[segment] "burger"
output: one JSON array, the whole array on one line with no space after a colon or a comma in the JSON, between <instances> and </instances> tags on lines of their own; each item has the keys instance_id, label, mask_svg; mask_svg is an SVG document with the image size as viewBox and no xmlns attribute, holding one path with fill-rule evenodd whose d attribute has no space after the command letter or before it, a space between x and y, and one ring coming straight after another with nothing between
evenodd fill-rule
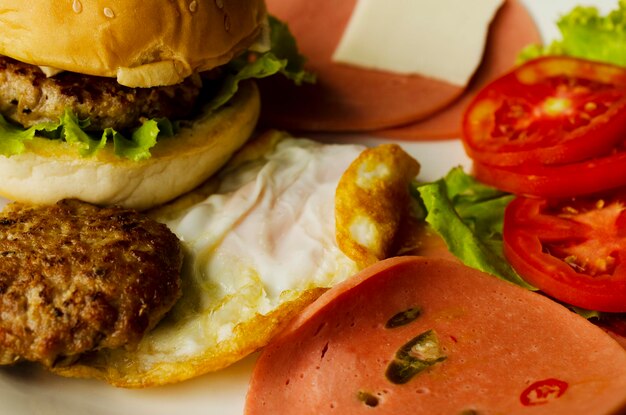
<instances>
[{"instance_id":1,"label":"burger","mask_svg":"<svg viewBox=\"0 0 626 415\"><path fill-rule=\"evenodd\" d=\"M260 97L252 79L280 72L299 82L309 79L309 75L301 71L302 61L285 25L268 16L263 0L66 0L6 0L0 7L0 195L19 202L46 204L70 197L101 205L118 205L141 210L163 203L194 188L217 170L252 134L259 114Z\"/></svg>"}]
</instances>

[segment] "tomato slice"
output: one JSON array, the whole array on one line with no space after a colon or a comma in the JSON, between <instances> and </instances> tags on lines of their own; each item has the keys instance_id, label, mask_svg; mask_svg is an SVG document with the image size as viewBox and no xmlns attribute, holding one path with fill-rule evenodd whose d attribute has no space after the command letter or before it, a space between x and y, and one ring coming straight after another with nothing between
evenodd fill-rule
<instances>
[{"instance_id":1,"label":"tomato slice","mask_svg":"<svg viewBox=\"0 0 626 415\"><path fill-rule=\"evenodd\" d=\"M592 310L611 312L626 312L626 188L620 188L601 195L562 199L543 199L518 197L509 204L505 212L503 232L505 255L515 270L528 282L554 298L572 305Z\"/></svg>"},{"instance_id":2,"label":"tomato slice","mask_svg":"<svg viewBox=\"0 0 626 415\"><path fill-rule=\"evenodd\" d=\"M497 79L481 90L467 108L463 120L463 142L469 156L480 163L498 166L514 166L524 164L545 164L568 163L607 153L619 141L623 139L623 132L626 127L626 69L617 66L568 57L544 57L530 61Z\"/></svg>"},{"instance_id":3,"label":"tomato slice","mask_svg":"<svg viewBox=\"0 0 626 415\"><path fill-rule=\"evenodd\" d=\"M494 166L474 161L473 166L473 173L478 180L505 191L521 195L544 197L569 197L590 194L626 185L626 143L622 143L606 156L594 158L574 163L559 165L526 165L514 167L506 167Z\"/></svg>"}]
</instances>

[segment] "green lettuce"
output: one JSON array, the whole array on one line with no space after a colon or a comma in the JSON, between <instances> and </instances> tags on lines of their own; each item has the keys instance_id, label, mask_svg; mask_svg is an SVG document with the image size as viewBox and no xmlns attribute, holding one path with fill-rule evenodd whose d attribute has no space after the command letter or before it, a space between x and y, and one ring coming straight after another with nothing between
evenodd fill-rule
<instances>
[{"instance_id":1,"label":"green lettuce","mask_svg":"<svg viewBox=\"0 0 626 415\"><path fill-rule=\"evenodd\" d=\"M281 74L292 80L295 84L299 85L304 82L310 83L315 82L315 76L304 69L305 58L299 53L296 42L285 23L270 15L268 17L270 28L270 49L262 53L248 51L225 66L227 74L221 82L221 87L209 104L212 110L216 110L230 100L237 92L239 83L244 80L254 78L258 79L277 74Z\"/></svg>"},{"instance_id":2,"label":"green lettuce","mask_svg":"<svg viewBox=\"0 0 626 415\"><path fill-rule=\"evenodd\" d=\"M56 123L52 122L41 123L28 128L24 128L13 124L0 115L0 154L8 157L23 153L26 148L26 142L32 140L37 133L49 139L63 140L75 147L81 156L88 157L94 154L105 146L108 140L112 140L114 144L114 151L117 156L135 161L150 158L150 149L157 143L157 136L172 136L174 128L171 122L166 119L155 119L147 121L131 133L129 139L114 129L108 128L98 134L84 131L89 125L89 120L80 120L72 111L66 110Z\"/></svg>"},{"instance_id":3,"label":"green lettuce","mask_svg":"<svg viewBox=\"0 0 626 415\"><path fill-rule=\"evenodd\" d=\"M0 155L10 156L22 153L25 149L25 142L32 140L36 133L39 132L53 133L58 130L58 124L52 123L42 123L31 127L27 129L10 123L0 114Z\"/></svg>"},{"instance_id":4,"label":"green lettuce","mask_svg":"<svg viewBox=\"0 0 626 415\"><path fill-rule=\"evenodd\" d=\"M164 118L152 119L145 122L133 132L129 139L124 136L111 129L104 131L113 139L114 147L114 151L117 156L130 159L136 161L146 159L151 157L150 150L157 142L157 137L170 137L174 135L176 128L168 119Z\"/></svg>"},{"instance_id":5,"label":"green lettuce","mask_svg":"<svg viewBox=\"0 0 626 415\"><path fill-rule=\"evenodd\" d=\"M92 155L98 150L105 146L107 139L107 135L106 131L102 134L100 138L94 138L83 130L89 126L89 120L79 120L77 116L67 109L59 121L59 126L62 136L66 142L75 146L79 149L80 155L85 157Z\"/></svg>"},{"instance_id":6,"label":"green lettuce","mask_svg":"<svg viewBox=\"0 0 626 415\"><path fill-rule=\"evenodd\" d=\"M535 290L535 288L524 281L514 270L505 258L503 253L502 230L505 208L514 196L483 184L463 172L462 168L458 167L452 170L443 178L435 182L417 185L417 191L426 210L426 221L444 240L452 253L467 265L528 289Z\"/></svg>"},{"instance_id":7,"label":"green lettuce","mask_svg":"<svg viewBox=\"0 0 626 415\"><path fill-rule=\"evenodd\" d=\"M626 0L619 0L617 9L611 11L605 16L601 15L596 7L590 6L580 6L576 7L558 20L557 25L562 36L562 40L557 40L546 46L536 45L530 45L521 52L518 58L519 63L538 57L548 55L564 55L626 66Z\"/></svg>"}]
</instances>

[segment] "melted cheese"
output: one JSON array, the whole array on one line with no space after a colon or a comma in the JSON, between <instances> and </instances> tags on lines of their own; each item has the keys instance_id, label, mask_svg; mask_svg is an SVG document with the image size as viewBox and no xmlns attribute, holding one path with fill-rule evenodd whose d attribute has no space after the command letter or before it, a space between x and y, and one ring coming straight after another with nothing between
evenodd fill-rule
<instances>
[{"instance_id":1,"label":"melted cheese","mask_svg":"<svg viewBox=\"0 0 626 415\"><path fill-rule=\"evenodd\" d=\"M481 62L489 25L503 0L398 0L391 2L384 0L358 0L349 22L333 56L334 61L372 69L404 74L417 74L445 81L451 84L465 86Z\"/></svg>"}]
</instances>

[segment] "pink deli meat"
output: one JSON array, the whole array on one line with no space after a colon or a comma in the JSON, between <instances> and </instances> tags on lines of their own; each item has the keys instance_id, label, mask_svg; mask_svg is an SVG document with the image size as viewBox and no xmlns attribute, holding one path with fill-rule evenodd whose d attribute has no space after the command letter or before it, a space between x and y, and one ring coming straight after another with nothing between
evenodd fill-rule
<instances>
[{"instance_id":1,"label":"pink deli meat","mask_svg":"<svg viewBox=\"0 0 626 415\"><path fill-rule=\"evenodd\" d=\"M300 49L307 59L306 68L317 74L317 83L297 86L282 77L270 77L259 81L263 100L261 120L265 125L296 130L321 131L362 131L381 130L377 135L404 140L451 138L460 137L460 119L466 104L482 86L511 68L519 51L528 44L541 42L538 29L524 6L517 0L507 0L497 14L491 26L482 63L467 89L423 76L395 74L334 63L331 58L356 4L355 0L334 1L320 0L314 2L302 0L266 0L269 12L286 21L297 40Z\"/></svg>"},{"instance_id":2,"label":"pink deli meat","mask_svg":"<svg viewBox=\"0 0 626 415\"><path fill-rule=\"evenodd\" d=\"M263 102L261 122L269 126L298 130L321 131L363 131L383 128L410 122L427 116L446 106L462 93L464 88L431 78L415 75L394 74L382 71L371 70L335 63L331 58L349 20L357 0L266 0L268 11L287 23L298 43L298 47L307 60L306 68L317 75L317 83L298 86L283 77L269 77L258 81Z\"/></svg>"},{"instance_id":3,"label":"pink deli meat","mask_svg":"<svg viewBox=\"0 0 626 415\"><path fill-rule=\"evenodd\" d=\"M256 364L249 388L245 411L247 415L272 414L445 414L609 414L624 409L626 398L626 351L599 328L547 298L447 259L416 257L399 257L380 262L327 292L290 323L284 332L265 348Z\"/></svg>"}]
</instances>

